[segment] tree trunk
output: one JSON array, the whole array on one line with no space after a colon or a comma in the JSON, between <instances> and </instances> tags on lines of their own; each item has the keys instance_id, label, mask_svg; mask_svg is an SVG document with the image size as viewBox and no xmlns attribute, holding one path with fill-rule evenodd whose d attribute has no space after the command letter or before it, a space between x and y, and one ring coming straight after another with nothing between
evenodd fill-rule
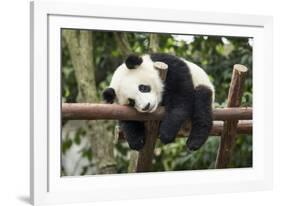
<instances>
[{"instance_id":1,"label":"tree trunk","mask_svg":"<svg viewBox=\"0 0 281 206\"><path fill-rule=\"evenodd\" d=\"M154 52L159 52L159 38L157 34L150 34L149 50L151 52L156 53Z\"/></svg>"},{"instance_id":2,"label":"tree trunk","mask_svg":"<svg viewBox=\"0 0 281 206\"><path fill-rule=\"evenodd\" d=\"M78 86L78 92L77 102L83 102L92 103L98 101L96 85L95 78L95 66L93 60L93 33L89 31L63 30L63 37L66 41L67 46L70 52L71 61L73 65ZM97 173L102 174L112 173L116 173L116 163L114 159L113 153L114 143L114 137L109 127L112 125L109 121L101 120L98 121L90 120L87 121L88 129L88 133L91 139L92 149L96 163L97 169Z\"/></svg>"}]
</instances>

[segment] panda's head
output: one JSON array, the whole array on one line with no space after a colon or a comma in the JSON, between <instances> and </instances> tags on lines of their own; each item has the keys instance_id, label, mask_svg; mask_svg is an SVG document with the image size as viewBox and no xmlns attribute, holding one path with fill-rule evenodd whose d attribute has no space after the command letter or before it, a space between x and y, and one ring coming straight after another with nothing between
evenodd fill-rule
<instances>
[{"instance_id":1,"label":"panda's head","mask_svg":"<svg viewBox=\"0 0 281 206\"><path fill-rule=\"evenodd\" d=\"M111 82L109 87L103 93L103 97L107 103L112 103L116 100L118 104L123 105L127 105L131 106L135 108L140 112L153 112L156 110L162 99L163 83L159 75L159 71L155 67L155 65L148 54L141 57L134 55L130 55L123 64L118 67L113 74Z\"/></svg>"}]
</instances>

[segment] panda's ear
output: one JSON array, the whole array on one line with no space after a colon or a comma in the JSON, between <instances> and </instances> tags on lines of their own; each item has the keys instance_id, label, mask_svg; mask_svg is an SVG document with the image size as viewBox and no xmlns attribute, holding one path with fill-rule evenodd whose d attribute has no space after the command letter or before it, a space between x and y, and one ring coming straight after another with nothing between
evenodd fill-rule
<instances>
[{"instance_id":1,"label":"panda's ear","mask_svg":"<svg viewBox=\"0 0 281 206\"><path fill-rule=\"evenodd\" d=\"M112 88L108 88L104 90L102 96L103 94L103 99L108 103L112 104L113 103L116 96L115 90Z\"/></svg>"},{"instance_id":2,"label":"panda's ear","mask_svg":"<svg viewBox=\"0 0 281 206\"><path fill-rule=\"evenodd\" d=\"M143 62L142 58L134 54L132 54L128 56L125 62L126 65L128 69L134 69L138 67Z\"/></svg>"}]
</instances>

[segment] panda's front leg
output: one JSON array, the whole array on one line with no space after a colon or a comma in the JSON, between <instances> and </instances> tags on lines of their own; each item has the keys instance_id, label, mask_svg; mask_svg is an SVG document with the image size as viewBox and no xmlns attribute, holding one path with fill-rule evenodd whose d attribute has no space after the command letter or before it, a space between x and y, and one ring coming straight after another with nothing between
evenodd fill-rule
<instances>
[{"instance_id":1,"label":"panda's front leg","mask_svg":"<svg viewBox=\"0 0 281 206\"><path fill-rule=\"evenodd\" d=\"M134 150L138 150L142 149L145 143L145 129L144 122L136 121L119 121L120 126L125 135L126 138L128 142L130 148Z\"/></svg>"},{"instance_id":2,"label":"panda's front leg","mask_svg":"<svg viewBox=\"0 0 281 206\"><path fill-rule=\"evenodd\" d=\"M166 144L170 143L174 141L177 135L177 134L184 122L190 118L190 112L185 108L179 107L166 111L166 114L162 121L160 125L159 133L160 135L160 139L162 143Z\"/></svg>"}]
</instances>

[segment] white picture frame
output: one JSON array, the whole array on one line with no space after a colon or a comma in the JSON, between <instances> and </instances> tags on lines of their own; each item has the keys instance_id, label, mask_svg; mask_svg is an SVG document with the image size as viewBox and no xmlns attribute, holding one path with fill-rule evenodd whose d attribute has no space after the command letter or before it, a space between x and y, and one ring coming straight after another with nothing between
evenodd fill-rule
<instances>
[{"instance_id":1,"label":"white picture frame","mask_svg":"<svg viewBox=\"0 0 281 206\"><path fill-rule=\"evenodd\" d=\"M265 16L244 15L157 9L95 5L95 4L42 1L33 1L31 5L31 151L31 200L34 205L53 203L91 202L92 201L174 196L194 194L206 194L224 192L236 192L271 189L273 181L272 168L273 131L272 127L273 121L273 86L272 81L273 77L272 54L272 18ZM60 67L60 28L95 29L106 30L184 33L206 35L241 36L254 37L253 52L253 88L254 94L253 111L253 167L246 169L229 169L158 173L71 177L61 177L60 172L60 114L60 70L56 68Z\"/></svg>"}]
</instances>

